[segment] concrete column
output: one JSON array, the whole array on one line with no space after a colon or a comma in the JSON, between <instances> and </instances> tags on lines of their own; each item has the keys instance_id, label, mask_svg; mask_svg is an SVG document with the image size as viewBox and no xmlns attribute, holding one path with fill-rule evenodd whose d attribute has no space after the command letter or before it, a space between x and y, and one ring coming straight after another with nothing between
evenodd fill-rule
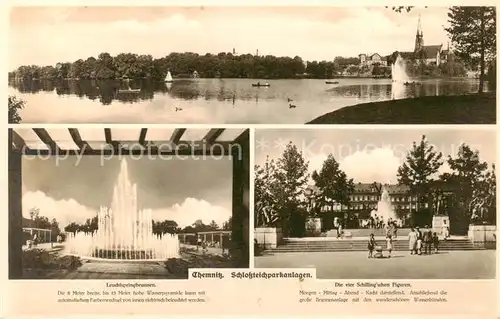
<instances>
[{"instance_id":1,"label":"concrete column","mask_svg":"<svg viewBox=\"0 0 500 319\"><path fill-rule=\"evenodd\" d=\"M215 241L214 240L214 233L211 233L211 242Z\"/></svg>"},{"instance_id":2,"label":"concrete column","mask_svg":"<svg viewBox=\"0 0 500 319\"><path fill-rule=\"evenodd\" d=\"M9 149L8 160L9 169L8 174L9 185L8 186L9 191L8 200L9 207L8 232L9 270L9 279L20 279L23 275L22 252L23 239L22 222L22 164L21 151L13 149L12 129L9 129L8 140Z\"/></svg>"}]
</instances>

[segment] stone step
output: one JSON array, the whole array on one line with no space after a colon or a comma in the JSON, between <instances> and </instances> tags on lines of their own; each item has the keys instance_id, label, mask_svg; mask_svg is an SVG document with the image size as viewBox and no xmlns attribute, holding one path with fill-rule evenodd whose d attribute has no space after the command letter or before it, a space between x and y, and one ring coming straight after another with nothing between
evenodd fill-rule
<instances>
[{"instance_id":1,"label":"stone step","mask_svg":"<svg viewBox=\"0 0 500 319\"><path fill-rule=\"evenodd\" d=\"M269 253L302 252L319 252L352 251L367 251L367 241L356 239L330 240L318 239L316 240L285 240L285 244L273 249L265 250ZM443 251L462 250L483 250L488 248L484 245L471 243L468 239L459 239L442 240L439 244L439 250ZM408 246L408 240L403 239L393 241L393 246L395 251L409 251ZM385 251L386 244L384 240L377 240L378 245L382 247ZM495 247L494 245L490 245L490 249Z\"/></svg>"},{"instance_id":2,"label":"stone step","mask_svg":"<svg viewBox=\"0 0 500 319\"><path fill-rule=\"evenodd\" d=\"M327 247L350 246L367 246L367 241L361 241L344 240L340 241L315 241L293 242L286 242L284 245L291 247L318 246L323 247L327 246ZM468 241L464 240L456 240L454 241L443 241L439 242L439 246L460 245L472 245L472 243ZM408 241L404 241L393 241L393 246L408 246ZM376 241L377 244L382 246L386 245L386 241Z\"/></svg>"},{"instance_id":3,"label":"stone step","mask_svg":"<svg viewBox=\"0 0 500 319\"><path fill-rule=\"evenodd\" d=\"M300 250L302 249L284 250L268 250L263 252L263 254L269 254L290 253L296 253L319 252L351 252L368 251L365 249L329 249L323 248L325 249L306 249ZM486 248L474 248L470 247L468 248L457 248L439 249L439 251L463 251L482 250L486 250ZM405 249L397 250L399 249L394 249L395 252L408 252L408 249L404 250Z\"/></svg>"},{"instance_id":4,"label":"stone step","mask_svg":"<svg viewBox=\"0 0 500 319\"><path fill-rule=\"evenodd\" d=\"M270 252L320 252L324 251L324 252L347 251L367 251L367 247L290 247L282 246L277 248L268 250ZM439 247L440 251L465 250L485 250L485 247L476 247L472 245L468 246L457 246ZM394 251L409 251L408 247L394 247ZM384 246L381 247L385 250Z\"/></svg>"},{"instance_id":5,"label":"stone step","mask_svg":"<svg viewBox=\"0 0 500 319\"><path fill-rule=\"evenodd\" d=\"M346 233L351 233L353 237L367 237L372 233L376 236L385 236L386 234L386 230L382 228L370 229L366 228L362 228L360 229L344 229L343 232ZM411 229L407 228L399 228L397 231L398 236L408 236L408 233L409 235ZM338 232L334 229L326 232L326 237L336 237Z\"/></svg>"}]
</instances>

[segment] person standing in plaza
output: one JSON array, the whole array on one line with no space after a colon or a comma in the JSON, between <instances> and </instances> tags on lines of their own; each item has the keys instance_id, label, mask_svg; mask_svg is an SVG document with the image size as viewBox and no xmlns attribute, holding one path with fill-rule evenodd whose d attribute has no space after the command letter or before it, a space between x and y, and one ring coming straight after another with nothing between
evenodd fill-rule
<instances>
[{"instance_id":1,"label":"person standing in plaza","mask_svg":"<svg viewBox=\"0 0 500 319\"><path fill-rule=\"evenodd\" d=\"M443 237L444 241L445 239L446 241L449 236L449 227L446 220L443 220L443 224L441 228L441 233Z\"/></svg>"},{"instance_id":2,"label":"person standing in plaza","mask_svg":"<svg viewBox=\"0 0 500 319\"><path fill-rule=\"evenodd\" d=\"M375 249L376 243L373 232L371 233L369 237L367 248L368 248L368 258L373 258L373 250Z\"/></svg>"},{"instance_id":3,"label":"person standing in plaza","mask_svg":"<svg viewBox=\"0 0 500 319\"><path fill-rule=\"evenodd\" d=\"M417 239L417 234L413 228L412 227L408 236L408 240L410 253L412 255L416 253Z\"/></svg>"},{"instance_id":4,"label":"person standing in plaza","mask_svg":"<svg viewBox=\"0 0 500 319\"><path fill-rule=\"evenodd\" d=\"M392 235L388 234L386 238L386 248L388 252L388 258L391 258L392 250L393 250Z\"/></svg>"},{"instance_id":5,"label":"person standing in plaza","mask_svg":"<svg viewBox=\"0 0 500 319\"><path fill-rule=\"evenodd\" d=\"M338 224L338 228L337 230L338 234L338 238L342 238L343 236L343 221L339 219Z\"/></svg>"},{"instance_id":6,"label":"person standing in plaza","mask_svg":"<svg viewBox=\"0 0 500 319\"><path fill-rule=\"evenodd\" d=\"M425 227L425 229L423 234L424 248L424 254L432 254L432 233L427 224Z\"/></svg>"},{"instance_id":7,"label":"person standing in plaza","mask_svg":"<svg viewBox=\"0 0 500 319\"><path fill-rule=\"evenodd\" d=\"M419 228L420 227L416 227L416 253L419 255L421 255L422 249L422 233Z\"/></svg>"},{"instance_id":8,"label":"person standing in plaza","mask_svg":"<svg viewBox=\"0 0 500 319\"><path fill-rule=\"evenodd\" d=\"M432 239L433 237L434 253L436 254L438 253L439 239L436 232L435 233L434 231Z\"/></svg>"},{"instance_id":9,"label":"person standing in plaza","mask_svg":"<svg viewBox=\"0 0 500 319\"><path fill-rule=\"evenodd\" d=\"M202 240L200 235L198 233L197 236L197 252L202 244Z\"/></svg>"}]
</instances>

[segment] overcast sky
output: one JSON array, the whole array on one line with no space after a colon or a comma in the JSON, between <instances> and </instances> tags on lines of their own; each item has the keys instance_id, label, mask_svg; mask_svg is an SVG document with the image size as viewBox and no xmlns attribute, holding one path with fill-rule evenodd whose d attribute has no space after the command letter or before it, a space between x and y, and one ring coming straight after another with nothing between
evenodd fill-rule
<instances>
[{"instance_id":1,"label":"overcast sky","mask_svg":"<svg viewBox=\"0 0 500 319\"><path fill-rule=\"evenodd\" d=\"M418 17L421 13L425 44L447 44L448 39L443 27L447 22L447 8L416 8L410 13L395 13L390 8L348 7L192 7L188 8L174 7L20 7L12 10L10 18L9 57L10 70L28 64L54 65L58 62L72 62L80 58L95 57L102 52L108 52L113 55L123 52L152 55L159 58L173 52L186 52L208 53L230 52L234 47L237 53L255 53L258 48L260 54L270 54L278 56L300 56L307 60L332 60L336 56L356 56L360 53L374 53L389 54L396 50L413 50Z\"/></svg>"},{"instance_id":2,"label":"overcast sky","mask_svg":"<svg viewBox=\"0 0 500 319\"><path fill-rule=\"evenodd\" d=\"M285 145L290 141L303 151L304 156L309 162L310 172L320 169L328 154L332 153L348 176L356 182L370 183L375 181L385 183L397 183L397 170L404 160L408 151L411 150L413 141L419 142L424 134L432 145L446 157L450 155L456 156L460 144L465 143L479 151L481 160L491 163L495 163L496 149L496 138L494 129L427 129L423 128L415 129L404 128L406 129L374 130L368 129L334 129L256 130L255 154L255 164L262 165L266 160L266 155L271 159L281 157ZM441 169L440 173L449 171L449 167L445 163Z\"/></svg>"},{"instance_id":3,"label":"overcast sky","mask_svg":"<svg viewBox=\"0 0 500 319\"><path fill-rule=\"evenodd\" d=\"M195 220L200 219L205 223L215 220L220 226L231 217L232 206L232 162L228 159L184 160L174 159L168 160L144 158L133 160L127 156L128 171L131 181L137 184L139 209L152 208L154 220L175 220L181 227L192 224ZM111 207L113 186L118 176L120 160L116 157L112 159L103 159L99 156L83 156L79 163L76 156L71 156L66 159L48 159L24 157L22 163L23 195L23 216L29 217L29 210L33 207L39 207L41 215L57 219L62 227L73 221L82 222L94 216L100 205Z\"/></svg>"}]
</instances>

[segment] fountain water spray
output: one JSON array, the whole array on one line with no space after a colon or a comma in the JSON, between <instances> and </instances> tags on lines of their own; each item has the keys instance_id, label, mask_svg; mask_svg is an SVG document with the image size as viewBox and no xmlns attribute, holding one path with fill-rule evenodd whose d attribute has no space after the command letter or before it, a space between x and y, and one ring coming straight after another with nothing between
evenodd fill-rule
<instances>
[{"instance_id":1,"label":"fountain water spray","mask_svg":"<svg viewBox=\"0 0 500 319\"><path fill-rule=\"evenodd\" d=\"M397 219L393 208L391 202L389 194L386 188L384 186L382 190L381 198L377 205L377 214L382 218L384 222L386 222L390 219L394 221L398 220Z\"/></svg>"},{"instance_id":2,"label":"fountain water spray","mask_svg":"<svg viewBox=\"0 0 500 319\"><path fill-rule=\"evenodd\" d=\"M404 61L399 54L394 62L391 66L392 87L391 88L391 99L399 99L404 98L405 94L405 83L410 79L406 73L406 66Z\"/></svg>"},{"instance_id":3,"label":"fountain water spray","mask_svg":"<svg viewBox=\"0 0 500 319\"><path fill-rule=\"evenodd\" d=\"M410 79L409 78L406 72L406 65L404 61L401 57L402 56L398 55L395 62L391 65L391 72L392 82L402 83L406 82Z\"/></svg>"},{"instance_id":4,"label":"fountain water spray","mask_svg":"<svg viewBox=\"0 0 500 319\"><path fill-rule=\"evenodd\" d=\"M157 235L153 234L152 210L137 210L137 185L131 183L128 174L127 163L124 159L121 163L118 178L113 190L111 209L101 205L97 218L98 230L92 233L77 232L66 237L65 253L84 257L127 260L162 260L179 257L180 245L177 234L169 234Z\"/></svg>"}]
</instances>

